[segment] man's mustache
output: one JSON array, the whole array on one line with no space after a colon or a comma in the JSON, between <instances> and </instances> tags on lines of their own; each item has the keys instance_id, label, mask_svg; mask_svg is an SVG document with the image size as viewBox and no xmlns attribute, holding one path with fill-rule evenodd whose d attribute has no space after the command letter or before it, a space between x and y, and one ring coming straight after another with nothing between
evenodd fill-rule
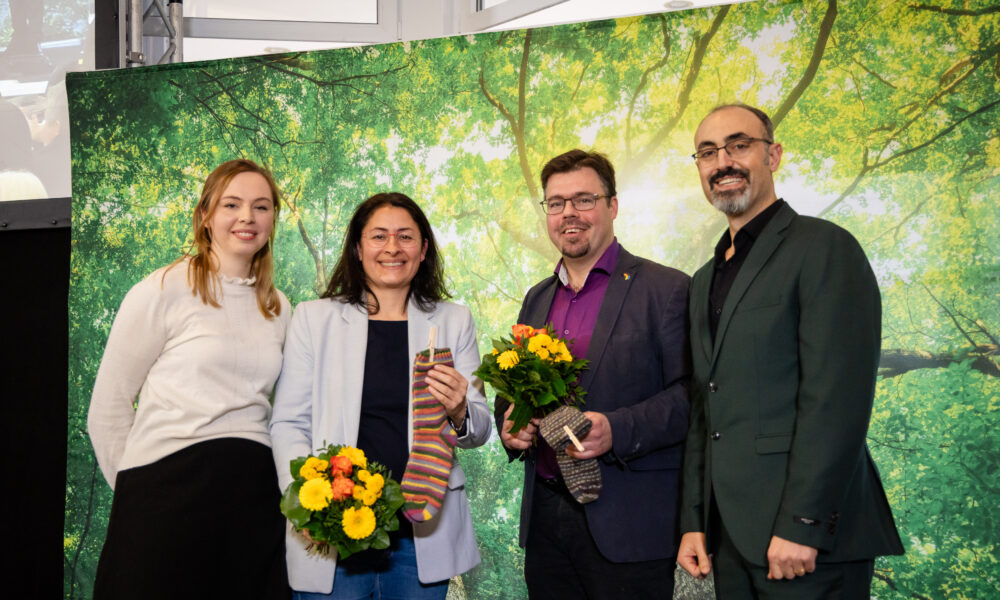
<instances>
[{"instance_id":1,"label":"man's mustache","mask_svg":"<svg viewBox=\"0 0 1000 600\"><path fill-rule=\"evenodd\" d=\"M714 174L710 179L710 184L714 185L719 180L726 177L734 175L740 176L748 180L749 171L733 167L729 167Z\"/></svg>"}]
</instances>

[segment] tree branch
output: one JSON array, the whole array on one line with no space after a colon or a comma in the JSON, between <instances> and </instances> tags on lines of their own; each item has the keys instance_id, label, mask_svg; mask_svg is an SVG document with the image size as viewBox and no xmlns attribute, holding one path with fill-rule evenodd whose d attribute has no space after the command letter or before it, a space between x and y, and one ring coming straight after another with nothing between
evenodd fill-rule
<instances>
[{"instance_id":1,"label":"tree branch","mask_svg":"<svg viewBox=\"0 0 1000 600\"><path fill-rule=\"evenodd\" d=\"M566 103L567 106L572 106L578 94L589 68L592 64L592 61L589 61L584 64L573 90ZM559 117L553 116L550 130L549 141L550 145L554 145L557 129L557 125L559 121Z\"/></svg>"},{"instance_id":2,"label":"tree branch","mask_svg":"<svg viewBox=\"0 0 1000 600\"><path fill-rule=\"evenodd\" d=\"M896 86L891 83L880 75L866 66L855 58L852 57L852 61L860 67L866 72L870 75L874 77L880 82L893 89L896 89Z\"/></svg>"},{"instance_id":3,"label":"tree branch","mask_svg":"<svg viewBox=\"0 0 1000 600\"><path fill-rule=\"evenodd\" d=\"M892 232L893 238L897 240L903 226L920 212L927 202L927 198L923 199L895 225L890 227L872 239L872 243L878 240Z\"/></svg>"},{"instance_id":4,"label":"tree branch","mask_svg":"<svg viewBox=\"0 0 1000 600\"><path fill-rule=\"evenodd\" d=\"M518 125L515 133L521 170L526 182L530 197L535 200L541 200L540 195L528 162L525 135L526 92L529 53L533 30L528 28L525 33L522 57L518 82Z\"/></svg>"},{"instance_id":5,"label":"tree branch","mask_svg":"<svg viewBox=\"0 0 1000 600\"><path fill-rule=\"evenodd\" d=\"M523 289L523 283L516 272L511 266L505 255L500 249L487 225L486 230L487 238L490 242L497 256L503 265L505 269L518 286L519 290ZM499 285L501 293L507 295Z\"/></svg>"},{"instance_id":6,"label":"tree branch","mask_svg":"<svg viewBox=\"0 0 1000 600\"><path fill-rule=\"evenodd\" d=\"M301 185L294 195L290 194L286 196L284 200L295 219L297 228L307 250L313 260L316 274L314 285L314 290L319 297L325 290L325 270L323 266L323 257L306 230L302 216L297 206L297 199L301 193Z\"/></svg>"},{"instance_id":7,"label":"tree branch","mask_svg":"<svg viewBox=\"0 0 1000 600\"><path fill-rule=\"evenodd\" d=\"M636 102L642 92L648 83L650 75L661 68L668 62L670 55L670 36L665 17L662 14L657 16L660 22L662 39L663 53L661 57L654 63L643 71L639 82L630 99L629 108L626 118L625 141L626 149L625 147L626 162L630 162L632 153L631 142L631 137L632 119Z\"/></svg>"},{"instance_id":8,"label":"tree branch","mask_svg":"<svg viewBox=\"0 0 1000 600\"><path fill-rule=\"evenodd\" d=\"M921 285L927 293L934 301L946 314L960 333L972 346L976 346L976 342L971 337L959 323L953 312L938 299L926 284L921 284Z\"/></svg>"},{"instance_id":9,"label":"tree branch","mask_svg":"<svg viewBox=\"0 0 1000 600\"><path fill-rule=\"evenodd\" d=\"M895 153L883 160L878 160L871 164L867 164L867 149L865 149L865 163L851 184L840 194L838 198L818 213L819 218L826 215L850 195L865 176L871 172L892 162L902 157L925 148L953 131L958 125L971 118L988 112L1000 104L1000 98L959 118L927 140L917 145Z\"/></svg>"},{"instance_id":10,"label":"tree branch","mask_svg":"<svg viewBox=\"0 0 1000 600\"><path fill-rule=\"evenodd\" d=\"M1000 377L1000 364L989 354L976 351L971 352L965 355L949 353L934 354L921 350L883 349L880 356L878 375L884 379L899 376L913 370L945 368L965 361L974 356L969 365L971 369L993 377ZM992 352L995 357L997 350L994 346Z\"/></svg>"},{"instance_id":11,"label":"tree branch","mask_svg":"<svg viewBox=\"0 0 1000 600\"><path fill-rule=\"evenodd\" d=\"M829 0L826 14L820 26L817 38L810 61L801 78L783 102L771 117L772 122L776 128L797 102L814 79L819 67L837 15L837 0Z\"/></svg>"},{"instance_id":12,"label":"tree branch","mask_svg":"<svg viewBox=\"0 0 1000 600\"><path fill-rule=\"evenodd\" d=\"M923 4L915 5L908 5L908 7L914 10L920 10L945 14L955 16L980 16L1000 12L1000 5L987 7L979 9L961 9L949 8Z\"/></svg>"},{"instance_id":13,"label":"tree branch","mask_svg":"<svg viewBox=\"0 0 1000 600\"><path fill-rule=\"evenodd\" d=\"M703 35L697 37L690 67L678 97L674 114L653 136L649 142L627 166L628 170L634 172L639 170L644 163L651 159L653 153L667 137L679 121L687 108L694 85L699 75L708 46L730 10L730 5L724 5L718 12L707 32Z\"/></svg>"}]
</instances>

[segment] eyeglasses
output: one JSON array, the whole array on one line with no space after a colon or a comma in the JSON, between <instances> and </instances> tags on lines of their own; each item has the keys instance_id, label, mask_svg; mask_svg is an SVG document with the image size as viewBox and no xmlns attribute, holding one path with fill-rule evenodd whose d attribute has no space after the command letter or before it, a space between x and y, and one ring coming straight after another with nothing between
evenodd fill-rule
<instances>
[{"instance_id":1,"label":"eyeglasses","mask_svg":"<svg viewBox=\"0 0 1000 600\"><path fill-rule=\"evenodd\" d=\"M716 160L719 151L724 149L730 158L736 159L746 156L749 152L753 142L763 142L771 145L773 141L761 138L753 138L747 137L732 140L719 147L715 146L705 147L690 156L698 163L706 163Z\"/></svg>"},{"instance_id":2,"label":"eyeglasses","mask_svg":"<svg viewBox=\"0 0 1000 600\"><path fill-rule=\"evenodd\" d=\"M377 230L362 235L363 240L372 247L379 248L385 247L391 237L395 237L399 247L404 248L411 248L418 245L419 239L417 235L408 231L392 233Z\"/></svg>"},{"instance_id":3,"label":"eyeglasses","mask_svg":"<svg viewBox=\"0 0 1000 600\"><path fill-rule=\"evenodd\" d=\"M586 193L582 193L576 195L571 198L564 198L559 196L555 196L539 202L546 210L547 214L552 215L561 214L564 210L567 203L571 203L576 211L588 211L593 209L596 205L598 199L605 199L610 197L606 195L598 195Z\"/></svg>"}]
</instances>

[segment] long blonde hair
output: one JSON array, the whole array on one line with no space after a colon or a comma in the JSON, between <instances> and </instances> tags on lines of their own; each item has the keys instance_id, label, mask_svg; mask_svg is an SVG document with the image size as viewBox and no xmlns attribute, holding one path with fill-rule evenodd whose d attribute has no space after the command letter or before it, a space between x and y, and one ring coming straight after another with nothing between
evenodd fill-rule
<instances>
[{"instance_id":1,"label":"long blonde hair","mask_svg":"<svg viewBox=\"0 0 1000 600\"><path fill-rule=\"evenodd\" d=\"M218 300L219 284L216 267L211 259L211 240L210 223L222 194L235 176L247 172L257 173L264 177L270 189L274 207L272 228L267 243L254 254L251 263L251 273L256 279L255 290L258 307L263 316L269 320L281 313L281 306L278 293L273 282L273 266L272 251L280 206L280 193L271 173L264 167L248 159L234 159L221 164L209 175L204 184L200 199L192 213L193 242L186 255L174 262L170 268L188 259L187 278L193 295L200 295L203 302L214 307L220 307Z\"/></svg>"}]
</instances>

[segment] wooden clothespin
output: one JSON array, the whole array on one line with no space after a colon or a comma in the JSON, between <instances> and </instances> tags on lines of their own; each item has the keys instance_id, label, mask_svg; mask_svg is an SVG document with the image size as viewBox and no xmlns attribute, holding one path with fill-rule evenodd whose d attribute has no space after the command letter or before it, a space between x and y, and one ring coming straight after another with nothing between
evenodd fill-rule
<instances>
[{"instance_id":1,"label":"wooden clothespin","mask_svg":"<svg viewBox=\"0 0 1000 600\"><path fill-rule=\"evenodd\" d=\"M437 331L437 327L432 325L430 328L429 337L428 347L429 353L428 360L433 360L436 340Z\"/></svg>"},{"instance_id":2,"label":"wooden clothespin","mask_svg":"<svg viewBox=\"0 0 1000 600\"><path fill-rule=\"evenodd\" d=\"M569 425L564 425L563 428L565 432L568 436L570 440L578 451L581 452L585 450L581 443L568 426Z\"/></svg>"}]
</instances>

